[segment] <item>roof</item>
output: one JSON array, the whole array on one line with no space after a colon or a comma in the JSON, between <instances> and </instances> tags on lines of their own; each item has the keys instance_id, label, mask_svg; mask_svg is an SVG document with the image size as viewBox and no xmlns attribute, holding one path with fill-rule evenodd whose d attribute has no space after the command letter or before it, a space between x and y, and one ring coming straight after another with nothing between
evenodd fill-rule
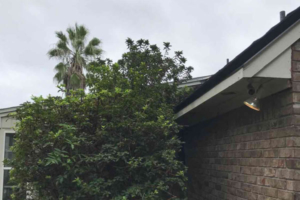
<instances>
[{"instance_id":1,"label":"roof","mask_svg":"<svg viewBox=\"0 0 300 200\"><path fill-rule=\"evenodd\" d=\"M19 109L19 106L15 106L15 107L1 108L0 111L0 115L2 115L7 114L13 112L17 110L18 107Z\"/></svg>"},{"instance_id":2,"label":"roof","mask_svg":"<svg viewBox=\"0 0 300 200\"><path fill-rule=\"evenodd\" d=\"M186 87L186 86L188 87L201 85L202 84L206 81L212 76L210 75L207 76L197 77L190 79L187 80L181 83L178 87L180 88L182 87Z\"/></svg>"},{"instance_id":3,"label":"roof","mask_svg":"<svg viewBox=\"0 0 300 200\"><path fill-rule=\"evenodd\" d=\"M240 68L249 60L270 44L271 42L282 34L287 30L300 19L300 6L298 8L291 12L280 22L276 25L271 28L266 34L254 42L247 48L221 69L215 74L212 76L188 97L175 108L176 113L177 112L184 108L197 99L210 90L222 81L228 77L234 72Z\"/></svg>"}]
</instances>

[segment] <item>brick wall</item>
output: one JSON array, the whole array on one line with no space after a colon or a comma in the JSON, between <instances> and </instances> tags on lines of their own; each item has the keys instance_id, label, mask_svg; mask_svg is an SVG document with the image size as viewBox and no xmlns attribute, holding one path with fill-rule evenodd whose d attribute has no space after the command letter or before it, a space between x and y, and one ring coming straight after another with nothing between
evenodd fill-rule
<instances>
[{"instance_id":1,"label":"brick wall","mask_svg":"<svg viewBox=\"0 0 300 200\"><path fill-rule=\"evenodd\" d=\"M222 199L237 200L253 199L256 200L275 200L279 199L288 200L300 200L300 84L300 42L293 45L292 66L292 88L286 90L268 97L262 100L262 110L258 112L250 109L245 106L214 119L191 128L184 136L185 142L185 157L188 168L189 180L189 199L202 200L200 199L217 200Z\"/></svg>"}]
</instances>

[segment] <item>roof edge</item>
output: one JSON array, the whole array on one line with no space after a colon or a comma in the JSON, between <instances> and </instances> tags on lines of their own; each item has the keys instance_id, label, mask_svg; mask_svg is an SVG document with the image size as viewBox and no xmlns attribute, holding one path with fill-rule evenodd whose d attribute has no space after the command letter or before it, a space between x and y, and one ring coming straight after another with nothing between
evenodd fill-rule
<instances>
[{"instance_id":1,"label":"roof edge","mask_svg":"<svg viewBox=\"0 0 300 200\"><path fill-rule=\"evenodd\" d=\"M178 112L203 95L232 74L255 56L257 55L271 43L284 33L287 30L295 24L300 20L300 6L298 8L291 12L281 21L270 29L267 33L257 40L255 41L248 47L238 55L230 62L222 68L205 82L194 92L182 102L176 106L175 110L176 114Z\"/></svg>"},{"instance_id":2,"label":"roof edge","mask_svg":"<svg viewBox=\"0 0 300 200\"><path fill-rule=\"evenodd\" d=\"M0 115L3 114L4 114L16 111L18 107L19 109L19 106L14 106L16 107L1 108L0 111Z\"/></svg>"}]
</instances>

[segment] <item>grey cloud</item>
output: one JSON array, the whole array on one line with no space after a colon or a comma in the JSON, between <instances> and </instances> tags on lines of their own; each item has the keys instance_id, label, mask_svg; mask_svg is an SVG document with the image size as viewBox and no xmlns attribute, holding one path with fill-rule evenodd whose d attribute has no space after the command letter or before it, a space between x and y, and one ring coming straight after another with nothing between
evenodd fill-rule
<instances>
[{"instance_id":1,"label":"grey cloud","mask_svg":"<svg viewBox=\"0 0 300 200\"><path fill-rule=\"evenodd\" d=\"M63 0L0 0L0 94L1 98L0 108L18 105L23 102L29 100L32 95L59 95L56 87L52 80L54 73L55 60L49 60L46 53L56 42L54 31L63 30L77 22L89 28L91 37L99 37L103 43L102 47L105 52L104 56L116 61L126 49L124 41L128 36L136 40L142 38L149 39L151 43L161 44L165 41L171 42L174 50L183 50L189 64L195 68L193 76L211 75L224 66L227 58L232 59L255 40L260 37L272 26L279 22L279 11L284 10L290 12L299 6L295 0L221 0L215 1L193 0L148 0Z\"/></svg>"}]
</instances>

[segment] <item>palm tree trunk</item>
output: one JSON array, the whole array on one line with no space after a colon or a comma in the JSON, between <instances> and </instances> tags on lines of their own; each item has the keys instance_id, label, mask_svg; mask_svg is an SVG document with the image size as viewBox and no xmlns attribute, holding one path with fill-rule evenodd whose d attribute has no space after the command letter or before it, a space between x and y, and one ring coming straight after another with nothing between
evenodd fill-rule
<instances>
[{"instance_id":1,"label":"palm tree trunk","mask_svg":"<svg viewBox=\"0 0 300 200\"><path fill-rule=\"evenodd\" d=\"M70 90L72 89L71 82L72 70L71 66L70 68L68 68L67 76L66 87L66 96L69 96L70 94Z\"/></svg>"}]
</instances>

